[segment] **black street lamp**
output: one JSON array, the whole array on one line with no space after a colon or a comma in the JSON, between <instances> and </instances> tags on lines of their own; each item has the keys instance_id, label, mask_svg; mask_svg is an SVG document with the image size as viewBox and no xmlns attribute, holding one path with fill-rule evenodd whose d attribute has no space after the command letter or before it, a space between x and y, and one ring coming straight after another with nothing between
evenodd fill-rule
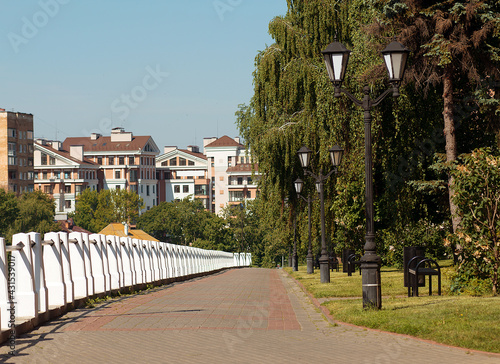
<instances>
[{"instance_id":1,"label":"black street lamp","mask_svg":"<svg viewBox=\"0 0 500 364\"><path fill-rule=\"evenodd\" d=\"M397 41L392 41L382 52L389 76L390 87L376 99L372 99L369 95L370 88L366 85L363 89L364 96L361 101L345 89L341 88L347 67L350 52L340 42L333 42L322 52L329 77L334 86L335 91L334 96L339 98L343 92L355 104L363 109L364 113L365 135L365 166L366 224L366 231L364 251L364 255L361 259L363 302L363 307L370 307L381 308L381 297L380 274L381 259L376 253L374 222L373 197L372 156L371 125L371 108L379 105L386 96L392 92L393 97L399 97L399 87L404 75L409 50Z\"/></svg>"},{"instance_id":2,"label":"black street lamp","mask_svg":"<svg viewBox=\"0 0 500 364\"><path fill-rule=\"evenodd\" d=\"M299 177L294 183L295 189L299 197L305 201L308 205L308 240L309 238L308 244L307 265L307 273L310 274L314 273L314 264L313 260L314 256L312 252L311 228L311 205L312 199L310 195L307 196L307 198L303 197L301 194L303 187L304 182Z\"/></svg>"},{"instance_id":3,"label":"black street lamp","mask_svg":"<svg viewBox=\"0 0 500 364\"><path fill-rule=\"evenodd\" d=\"M316 187L320 197L321 207L321 255L319 260L320 266L320 283L329 283L330 281L329 259L327 251L325 236L325 223L324 200L324 181L330 177L335 172L337 172L337 167L341 164L343 153L343 149L336 145L329 150L332 164L334 168L329 173L324 176L322 170L317 174L313 173L308 167L310 162L312 151L308 148L304 146L297 152L305 175L309 175L316 179ZM309 252L312 256L312 252L310 249Z\"/></svg>"}]
</instances>

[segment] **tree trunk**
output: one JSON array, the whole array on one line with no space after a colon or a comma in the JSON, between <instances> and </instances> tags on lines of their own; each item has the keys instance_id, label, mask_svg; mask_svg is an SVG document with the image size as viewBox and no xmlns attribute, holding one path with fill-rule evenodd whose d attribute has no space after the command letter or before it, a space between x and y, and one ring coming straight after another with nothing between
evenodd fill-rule
<instances>
[{"instance_id":1,"label":"tree trunk","mask_svg":"<svg viewBox=\"0 0 500 364\"><path fill-rule=\"evenodd\" d=\"M452 71L448 69L444 71L443 84L443 109L444 129L446 157L447 162L454 162L457 158L456 136L455 131L455 123L453 111L453 86ZM452 222L453 234L457 231L458 226L460 222L460 218L457 214L457 207L453 201L453 196L455 195L453 178L450 173L448 181L450 210ZM460 250L460 246L456 246L453 250ZM455 262L457 262L457 256L454 255Z\"/></svg>"}]
</instances>

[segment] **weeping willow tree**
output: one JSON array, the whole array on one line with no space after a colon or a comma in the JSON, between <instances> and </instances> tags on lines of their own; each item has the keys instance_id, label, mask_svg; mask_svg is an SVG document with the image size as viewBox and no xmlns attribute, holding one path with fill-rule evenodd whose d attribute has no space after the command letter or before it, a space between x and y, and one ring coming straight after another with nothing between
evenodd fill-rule
<instances>
[{"instance_id":1,"label":"weeping willow tree","mask_svg":"<svg viewBox=\"0 0 500 364\"><path fill-rule=\"evenodd\" d=\"M362 249L364 237L364 137L362 111L345 98L335 99L320 51L336 39L352 50L345 86L360 97L363 85L369 84L372 94L378 95L387 88L385 70L379 51L392 39L390 34L386 39L370 36L366 29L380 13L375 3L358 0L343 1L325 0L288 0L287 15L277 17L270 22L269 31L275 42L256 56L254 78L254 94L248 106L242 105L236 115L241 134L259 165L262 214L263 223L267 224L265 239L266 251L264 261L270 266L276 257L288 253L288 247L293 239L293 215L297 214L300 243L299 256L304 256L307 249L307 206L300 203L293 188L293 181L299 177L305 180L304 194L315 195L313 178L305 178L296 153L304 144L315 152L311 162L314 173L322 170L325 175L332 167L327 150L336 143L345 149L344 160L337 176L330 177L325 186L325 204L328 241L333 242L338 253L342 247ZM396 102L386 101L372 112L374 141L375 199L376 223L378 228L389 228L399 221L403 225L425 213L427 203L424 198L415 194L407 185L407 181L421 178L426 172L432 158L430 154L414 153L419 143L431 137L439 112L439 97L425 101L426 113L421 112L424 100L409 86L401 90L401 96ZM319 201L315 200L313 208L313 240L317 251L319 231ZM402 159L412 168L400 168Z\"/></svg>"}]
</instances>

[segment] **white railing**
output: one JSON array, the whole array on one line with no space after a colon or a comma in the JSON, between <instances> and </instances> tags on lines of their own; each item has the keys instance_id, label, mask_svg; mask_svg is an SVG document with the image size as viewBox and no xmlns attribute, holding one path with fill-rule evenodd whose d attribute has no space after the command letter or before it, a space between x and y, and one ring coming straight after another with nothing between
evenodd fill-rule
<instances>
[{"instance_id":1,"label":"white railing","mask_svg":"<svg viewBox=\"0 0 500 364\"><path fill-rule=\"evenodd\" d=\"M247 266L251 265L251 253L231 253L176 245L167 243L98 234L52 232L44 235L43 240L39 233L19 234L13 235L12 246L6 246L4 238L0 238L0 327L2 331L10 330L15 317L16 325L23 322L33 320L38 324L38 319L55 309L66 308L88 298L107 294L129 288L133 290L149 284L160 284L226 268Z\"/></svg>"}]
</instances>

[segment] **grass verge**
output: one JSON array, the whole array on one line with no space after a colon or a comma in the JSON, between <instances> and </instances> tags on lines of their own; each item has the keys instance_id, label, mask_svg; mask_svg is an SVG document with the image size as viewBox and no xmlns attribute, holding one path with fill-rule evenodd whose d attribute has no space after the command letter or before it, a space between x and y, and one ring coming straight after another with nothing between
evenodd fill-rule
<instances>
[{"instance_id":1,"label":"grass verge","mask_svg":"<svg viewBox=\"0 0 500 364\"><path fill-rule=\"evenodd\" d=\"M443 268L443 296L428 296L427 286L420 290L421 297L407 298L407 289L403 285L403 272L393 269L383 268L381 272L382 293L383 297L381 310L366 310L362 308L361 277L357 271L349 278L346 273L331 272L331 283L319 284L319 272L308 275L305 267L299 267L299 272L292 272L290 268L285 269L296 279L316 298L322 298L322 305L328 308L331 315L336 320L361 326L409 335L450 345L476 350L500 353L500 297L488 297L454 296L448 295L449 282L448 278L453 268ZM434 279L433 286L435 293L438 285Z\"/></svg>"}]
</instances>

